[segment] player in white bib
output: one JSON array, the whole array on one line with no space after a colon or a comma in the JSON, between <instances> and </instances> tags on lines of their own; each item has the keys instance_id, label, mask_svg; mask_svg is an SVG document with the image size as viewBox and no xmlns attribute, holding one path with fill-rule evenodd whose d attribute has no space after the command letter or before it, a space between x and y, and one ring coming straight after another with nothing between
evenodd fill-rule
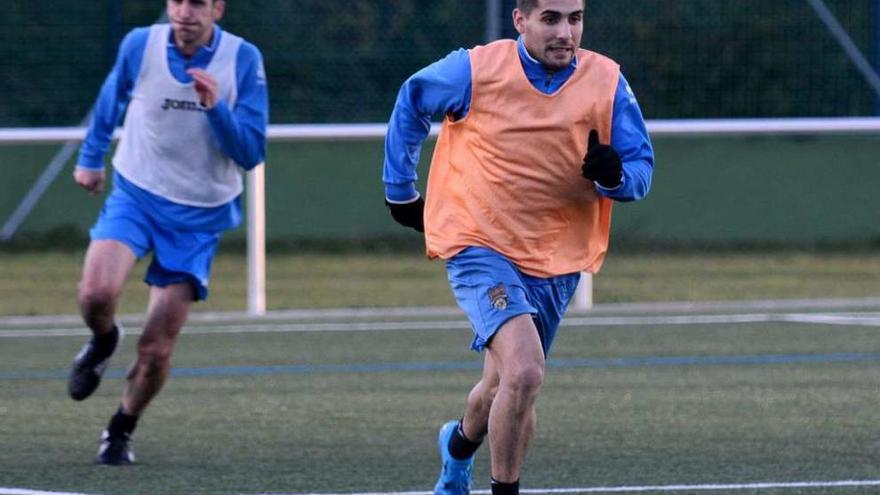
<instances>
[{"instance_id":1,"label":"player in white bib","mask_svg":"<svg viewBox=\"0 0 880 495\"><path fill-rule=\"evenodd\" d=\"M136 261L153 252L145 278L150 289L146 320L137 348L137 357L130 369L120 406L104 432L96 464L123 465L135 462L130 440L138 419L162 387L170 372L170 359L193 302L207 298L211 263L222 232L241 223L242 170L250 170L264 161L268 115L268 98L261 53L255 46L217 26L225 10L225 0L165 0L170 23L135 29L124 38L114 67L102 87L74 175L75 182L95 196L104 190L103 158L109 147L114 129L125 111L122 137L113 158L113 188L91 232L79 289L79 309L93 336L74 359L67 388L72 399L83 400L94 392L123 333L115 320L116 307L125 282Z\"/></svg>"}]
</instances>

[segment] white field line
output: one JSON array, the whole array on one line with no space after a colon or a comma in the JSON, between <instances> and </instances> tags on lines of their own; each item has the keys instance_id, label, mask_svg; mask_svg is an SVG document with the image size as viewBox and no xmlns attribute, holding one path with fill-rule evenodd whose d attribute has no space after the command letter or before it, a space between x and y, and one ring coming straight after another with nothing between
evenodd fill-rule
<instances>
[{"instance_id":1,"label":"white field line","mask_svg":"<svg viewBox=\"0 0 880 495\"><path fill-rule=\"evenodd\" d=\"M629 486L616 486L569 488L520 489L520 493L532 495L551 495L601 493L665 493L707 491L723 491L801 489L852 488L880 486L880 480L843 480L837 481L768 482L747 483L739 484L692 484ZM303 493L287 495L433 495L432 491L409 491L407 492L373 492L351 493ZM486 495L491 494L491 490L471 490L473 495Z\"/></svg>"},{"instance_id":2,"label":"white field line","mask_svg":"<svg viewBox=\"0 0 880 495\"><path fill-rule=\"evenodd\" d=\"M46 491L23 489L15 488L4 488L0 487L0 495L86 495L86 494L66 492L62 492Z\"/></svg>"},{"instance_id":3,"label":"white field line","mask_svg":"<svg viewBox=\"0 0 880 495\"><path fill-rule=\"evenodd\" d=\"M532 495L557 495L591 493L670 493L686 491L723 491L799 489L852 488L880 486L880 480L842 480L836 481L765 482L734 484L684 484L662 485L588 487L572 488L555 488L521 489L520 493ZM0 495L87 495L79 493L46 491L13 488L0 488ZM433 491L409 491L407 492L372 492L350 493L323 493L317 492L294 494L289 495L432 495ZM491 495L491 490L471 490L474 495Z\"/></svg>"},{"instance_id":4,"label":"white field line","mask_svg":"<svg viewBox=\"0 0 880 495\"><path fill-rule=\"evenodd\" d=\"M789 315L786 321L804 323L839 325L880 326L880 313L869 313L855 314L851 313L839 314L829 313L831 314L795 314Z\"/></svg>"},{"instance_id":5,"label":"white field line","mask_svg":"<svg viewBox=\"0 0 880 495\"><path fill-rule=\"evenodd\" d=\"M769 311L822 311L872 309L880 308L880 297L859 298L799 299L777 299L734 301L668 302L638 303L601 303L588 310L568 310L569 316L629 314L638 313L688 313ZM256 318L243 312L193 312L188 319L190 323L242 323L308 321L342 319L379 319L453 317L461 315L461 311L455 306L437 306L433 307L398 307L274 310ZM81 325L80 315L63 315L21 316L0 316L0 327L41 327ZM128 314L119 316L120 321L138 327L144 320L144 314Z\"/></svg>"},{"instance_id":6,"label":"white field line","mask_svg":"<svg viewBox=\"0 0 880 495\"><path fill-rule=\"evenodd\" d=\"M766 323L770 322L842 325L880 326L880 313L766 313L652 316L596 317L572 317L562 320L561 327L644 326L658 326L712 324ZM461 318L454 320L397 321L316 323L263 323L219 326L209 325L189 326L184 330L187 335L260 333L294 333L299 332L415 330L413 331L466 329L470 327L468 322ZM83 327L65 328L0 330L0 338L27 338L87 336L91 333ZM125 330L130 335L139 335L140 329L135 328Z\"/></svg>"}]
</instances>

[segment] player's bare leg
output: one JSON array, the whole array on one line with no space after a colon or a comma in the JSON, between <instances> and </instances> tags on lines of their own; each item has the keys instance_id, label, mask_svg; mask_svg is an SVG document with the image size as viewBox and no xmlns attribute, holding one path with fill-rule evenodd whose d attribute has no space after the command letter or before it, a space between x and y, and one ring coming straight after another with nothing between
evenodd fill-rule
<instances>
[{"instance_id":1,"label":"player's bare leg","mask_svg":"<svg viewBox=\"0 0 880 495\"><path fill-rule=\"evenodd\" d=\"M117 303L126 280L136 261L136 257L129 247L119 241L111 240L98 240L90 243L86 255L78 293L79 308L84 321L93 333L92 339L86 343L74 360L68 380L68 394L75 400L83 400L91 395L97 388L111 356L117 347L121 334L114 321Z\"/></svg>"},{"instance_id":2,"label":"player's bare leg","mask_svg":"<svg viewBox=\"0 0 880 495\"><path fill-rule=\"evenodd\" d=\"M125 412L138 417L161 389L167 379L171 365L171 358L179 334L186 321L193 299L193 289L189 283L171 285L167 287L151 287L147 321L138 343L136 360L127 377L128 383L123 396L122 403Z\"/></svg>"},{"instance_id":3,"label":"player's bare leg","mask_svg":"<svg viewBox=\"0 0 880 495\"><path fill-rule=\"evenodd\" d=\"M131 437L140 416L150 402L158 393L166 381L170 371L171 359L178 336L187 318L193 297L193 288L188 284L175 284L167 287L151 287L147 321L138 343L136 361L132 364L127 378L128 382L123 394L121 406L102 435L102 442L95 462L99 464L114 465L131 465L135 459L131 446Z\"/></svg>"},{"instance_id":4,"label":"player's bare leg","mask_svg":"<svg viewBox=\"0 0 880 495\"><path fill-rule=\"evenodd\" d=\"M506 483L518 481L528 446L535 428L535 403L543 384L545 359L539 336L530 315L520 315L506 322L490 341L488 349L497 368L500 379L494 399L491 404L488 425L492 463L492 475L495 480Z\"/></svg>"},{"instance_id":5,"label":"player's bare leg","mask_svg":"<svg viewBox=\"0 0 880 495\"><path fill-rule=\"evenodd\" d=\"M488 433L490 411L497 391L500 378L497 367L491 353L485 353L482 378L472 389L468 395L466 411L462 420L462 430L466 438L477 442L482 440Z\"/></svg>"},{"instance_id":6,"label":"player's bare leg","mask_svg":"<svg viewBox=\"0 0 880 495\"><path fill-rule=\"evenodd\" d=\"M490 412L499 381L499 374L492 355L485 352L482 378L472 389L468 395L466 410L461 421L449 421L441 428L438 440L438 447L443 465L439 478L434 488L434 495L466 495L470 493L474 454L488 433Z\"/></svg>"},{"instance_id":7,"label":"player's bare leg","mask_svg":"<svg viewBox=\"0 0 880 495\"><path fill-rule=\"evenodd\" d=\"M97 335L108 333L113 329L116 306L126 280L136 261L136 257L129 247L117 240L97 240L90 243L85 258L81 281L79 285L78 300L81 314L87 326Z\"/></svg>"},{"instance_id":8,"label":"player's bare leg","mask_svg":"<svg viewBox=\"0 0 880 495\"><path fill-rule=\"evenodd\" d=\"M434 489L434 495L467 495L470 491L473 455L486 435L490 437L493 480L504 483L518 482L527 447L535 428L535 402L543 382L544 360L543 349L530 315L521 315L508 320L496 333L487 348L481 380L473 387L468 396L466 410L459 429L459 421L448 422L441 428L438 444L444 468Z\"/></svg>"}]
</instances>

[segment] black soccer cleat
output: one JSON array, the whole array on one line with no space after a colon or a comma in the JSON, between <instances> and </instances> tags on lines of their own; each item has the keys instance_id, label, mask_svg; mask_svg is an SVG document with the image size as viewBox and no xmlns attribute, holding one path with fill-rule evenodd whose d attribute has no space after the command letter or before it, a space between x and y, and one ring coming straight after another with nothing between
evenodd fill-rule
<instances>
[{"instance_id":1,"label":"black soccer cleat","mask_svg":"<svg viewBox=\"0 0 880 495\"><path fill-rule=\"evenodd\" d=\"M134 464L135 458L131 445L131 437L127 434L122 433L122 436L110 436L106 429L102 434L101 445L94 463L100 465L121 466Z\"/></svg>"},{"instance_id":2,"label":"black soccer cleat","mask_svg":"<svg viewBox=\"0 0 880 495\"><path fill-rule=\"evenodd\" d=\"M68 379L68 392L71 398L77 401L82 401L91 395L98 387L102 377L108 366L110 358L122 339L123 333L121 326L115 325L114 330L117 334L112 344L102 349L96 345L95 337L89 340L82 348L74 360L71 369Z\"/></svg>"}]
</instances>

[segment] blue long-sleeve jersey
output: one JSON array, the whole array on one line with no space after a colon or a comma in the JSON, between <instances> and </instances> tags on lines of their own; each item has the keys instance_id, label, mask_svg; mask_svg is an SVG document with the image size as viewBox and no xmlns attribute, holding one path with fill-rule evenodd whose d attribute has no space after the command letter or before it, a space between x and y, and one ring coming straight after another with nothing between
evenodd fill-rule
<instances>
[{"instance_id":1,"label":"blue long-sleeve jersey","mask_svg":"<svg viewBox=\"0 0 880 495\"><path fill-rule=\"evenodd\" d=\"M386 137L383 175L386 197L390 202L407 203L420 196L416 189L417 167L422 144L430 132L430 117L437 115L450 115L455 121L463 118L470 109L472 80L469 50L459 49L414 74L401 87L390 120ZM619 154L623 163L623 183L614 189L606 189L595 183L598 193L618 201L634 201L643 198L650 189L654 160L652 147L638 103L625 78L621 74L614 99L611 132L611 145ZM520 37L517 44L519 56L526 75L535 88L546 94L555 93L577 69L576 56L568 67L554 72L549 71L538 61L529 55Z\"/></svg>"},{"instance_id":2,"label":"blue long-sleeve jersey","mask_svg":"<svg viewBox=\"0 0 880 495\"><path fill-rule=\"evenodd\" d=\"M215 137L222 151L245 170L250 170L264 161L266 145L266 130L268 123L268 94L261 53L256 46L245 41L241 44L236 59L236 102L234 110L223 100L205 113ZM113 68L103 84L94 108L87 135L80 149L77 167L93 170L102 170L103 158L109 148L113 133L130 101L140 72L150 28L135 28L123 40ZM217 207L203 208L176 204L138 187L114 173L114 184L176 225L195 229L222 230L237 225L241 219L241 208L238 200ZM216 25L211 45L199 47L193 56L185 57L174 44L173 32L167 46L168 66L174 78L183 84L194 81L186 71L193 68L204 69L211 61L224 32Z\"/></svg>"}]
</instances>

